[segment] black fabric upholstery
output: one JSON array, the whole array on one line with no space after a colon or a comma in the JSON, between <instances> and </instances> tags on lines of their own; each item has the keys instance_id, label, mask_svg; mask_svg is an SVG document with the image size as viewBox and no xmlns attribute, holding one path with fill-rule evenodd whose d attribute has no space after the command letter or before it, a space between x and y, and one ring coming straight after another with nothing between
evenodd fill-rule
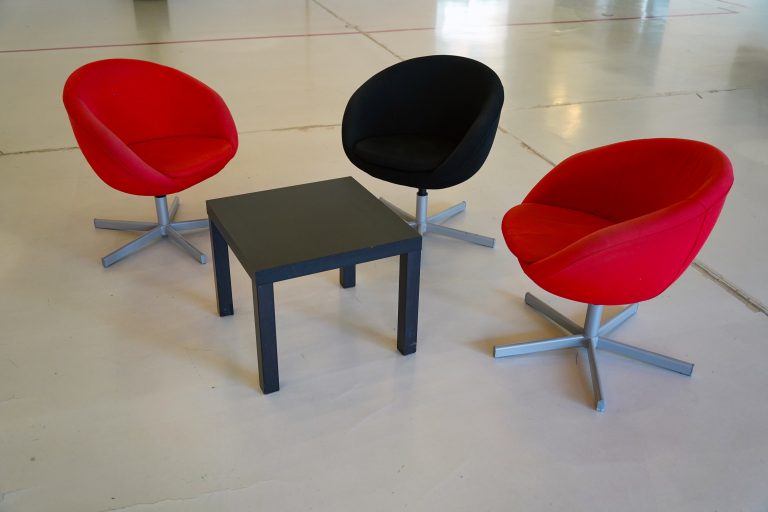
<instances>
[{"instance_id":1,"label":"black fabric upholstery","mask_svg":"<svg viewBox=\"0 0 768 512\"><path fill-rule=\"evenodd\" d=\"M386 181L415 188L434 189L446 188L465 181L477 172L484 162L493 143L503 102L503 88L497 75L484 64L464 57L437 55L407 60L383 70L364 83L349 100L342 123L342 141L345 152L353 164L370 175Z\"/></svg>"},{"instance_id":2,"label":"black fabric upholstery","mask_svg":"<svg viewBox=\"0 0 768 512\"><path fill-rule=\"evenodd\" d=\"M455 141L435 136L402 134L404 135L390 135L366 138L359 141L354 147L355 153L368 162L383 167L400 170L404 172L429 172L438 167L451 153L455 145Z\"/></svg>"}]
</instances>

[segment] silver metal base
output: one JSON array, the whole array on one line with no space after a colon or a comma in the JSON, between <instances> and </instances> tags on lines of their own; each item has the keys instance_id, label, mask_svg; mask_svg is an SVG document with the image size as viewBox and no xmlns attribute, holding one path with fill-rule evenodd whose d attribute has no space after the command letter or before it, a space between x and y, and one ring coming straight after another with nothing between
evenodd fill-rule
<instances>
[{"instance_id":1,"label":"silver metal base","mask_svg":"<svg viewBox=\"0 0 768 512\"><path fill-rule=\"evenodd\" d=\"M447 209L430 216L427 215L428 205L428 197L425 193L424 195L417 195L416 215L415 216L403 210L382 197L380 200L418 231L422 235L429 233L433 233L465 241L492 248L495 246L495 239L481 235L451 228L439 224L462 212L466 209L466 202L463 201Z\"/></svg>"},{"instance_id":2,"label":"silver metal base","mask_svg":"<svg viewBox=\"0 0 768 512\"><path fill-rule=\"evenodd\" d=\"M632 304L608 321L601 324L603 306L589 304L583 328L564 316L530 293L526 293L525 302L571 335L565 337L498 346L494 346L494 357L499 358L566 348L586 348L589 362L596 410L602 412L605 408L605 401L602 390L596 354L599 348L688 376L692 374L694 364L618 342L605 336L616 328L637 312L638 304Z\"/></svg>"},{"instance_id":3,"label":"silver metal base","mask_svg":"<svg viewBox=\"0 0 768 512\"><path fill-rule=\"evenodd\" d=\"M157 215L157 222L147 222L100 219L94 219L94 226L98 229L106 229L124 231L147 231L143 235L117 249L102 258L103 267L108 267L130 255L144 248L160 238L167 238L202 264L206 263L207 259L205 254L200 251L183 238L179 231L198 229L206 229L210 226L208 219L203 219L188 221L173 222L179 207L179 198L175 197L169 210L166 196L155 197L155 203Z\"/></svg>"}]
</instances>

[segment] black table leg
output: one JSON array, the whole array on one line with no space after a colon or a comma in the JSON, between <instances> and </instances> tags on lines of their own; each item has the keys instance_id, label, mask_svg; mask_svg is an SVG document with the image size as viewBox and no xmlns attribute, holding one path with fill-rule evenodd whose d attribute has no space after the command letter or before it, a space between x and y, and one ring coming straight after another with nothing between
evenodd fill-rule
<instances>
[{"instance_id":1,"label":"black table leg","mask_svg":"<svg viewBox=\"0 0 768 512\"><path fill-rule=\"evenodd\" d=\"M260 387L265 395L279 390L279 380L276 335L276 328L273 283L259 284L253 281L253 293L258 362Z\"/></svg>"},{"instance_id":2,"label":"black table leg","mask_svg":"<svg viewBox=\"0 0 768 512\"><path fill-rule=\"evenodd\" d=\"M218 313L221 316L228 316L234 314L233 306L230 271L228 248L227 244L214 222L210 220L210 232L215 283Z\"/></svg>"},{"instance_id":3,"label":"black table leg","mask_svg":"<svg viewBox=\"0 0 768 512\"><path fill-rule=\"evenodd\" d=\"M355 286L356 282L356 265L349 265L351 266L341 267L340 270L340 283L343 288L350 288Z\"/></svg>"},{"instance_id":4,"label":"black table leg","mask_svg":"<svg viewBox=\"0 0 768 512\"><path fill-rule=\"evenodd\" d=\"M397 347L401 354L406 355L416 352L417 335L420 268L421 250L400 255L398 316Z\"/></svg>"}]
</instances>

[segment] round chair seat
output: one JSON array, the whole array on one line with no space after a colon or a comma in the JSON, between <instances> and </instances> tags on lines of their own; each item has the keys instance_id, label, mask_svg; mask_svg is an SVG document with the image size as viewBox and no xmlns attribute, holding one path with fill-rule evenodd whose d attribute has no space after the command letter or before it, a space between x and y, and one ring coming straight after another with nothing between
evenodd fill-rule
<instances>
[{"instance_id":1,"label":"round chair seat","mask_svg":"<svg viewBox=\"0 0 768 512\"><path fill-rule=\"evenodd\" d=\"M403 135L394 135L371 137L366 138L356 143L353 150L361 159L375 165L403 172L431 172L442 164L449 156L455 147L457 142L440 137L429 135Z\"/></svg>"},{"instance_id":2,"label":"round chair seat","mask_svg":"<svg viewBox=\"0 0 768 512\"><path fill-rule=\"evenodd\" d=\"M141 159L151 167L168 177L174 179L193 178L195 183L200 182L217 173L229 160L234 152L232 145L226 139L198 136L176 136L127 144Z\"/></svg>"},{"instance_id":3,"label":"round chair seat","mask_svg":"<svg viewBox=\"0 0 768 512\"><path fill-rule=\"evenodd\" d=\"M509 210L502 220L502 232L509 249L522 263L533 263L556 253L588 235L613 224L611 221L586 213L562 207L530 203L524 203Z\"/></svg>"}]
</instances>

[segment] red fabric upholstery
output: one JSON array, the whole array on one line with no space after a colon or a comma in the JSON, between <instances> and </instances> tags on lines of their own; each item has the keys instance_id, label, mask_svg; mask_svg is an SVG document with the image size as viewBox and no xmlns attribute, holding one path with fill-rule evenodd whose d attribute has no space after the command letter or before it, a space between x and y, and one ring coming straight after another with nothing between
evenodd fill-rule
<instances>
[{"instance_id":1,"label":"red fabric upholstery","mask_svg":"<svg viewBox=\"0 0 768 512\"><path fill-rule=\"evenodd\" d=\"M109 59L86 64L71 74L64 87L63 98L76 139L87 160L99 177L113 188L136 195L159 196L179 192L218 173L236 153L238 140L235 124L226 105L217 93L193 77L172 68L145 61L125 59Z\"/></svg>"},{"instance_id":2,"label":"red fabric upholstery","mask_svg":"<svg viewBox=\"0 0 768 512\"><path fill-rule=\"evenodd\" d=\"M558 165L537 184L520 205L508 211L502 222L502 230L506 243L519 260L525 273L542 288L559 296L585 303L603 305L627 304L650 299L661 293L677 279L696 256L714 226L733 181L732 167L727 157L716 148L702 142L680 139L645 139L618 143L583 152L570 157Z\"/></svg>"}]
</instances>

